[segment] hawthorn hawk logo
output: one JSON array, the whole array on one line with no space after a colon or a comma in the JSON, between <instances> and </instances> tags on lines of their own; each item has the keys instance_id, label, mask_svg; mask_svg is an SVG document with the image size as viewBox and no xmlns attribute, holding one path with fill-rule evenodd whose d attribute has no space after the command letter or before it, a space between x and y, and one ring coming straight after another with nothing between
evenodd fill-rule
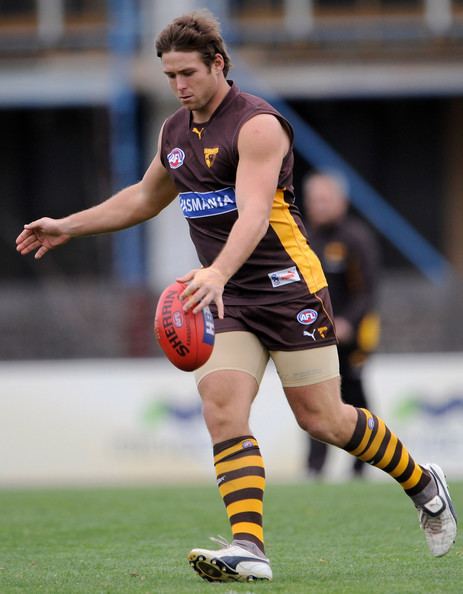
<instances>
[{"instance_id":1,"label":"hawthorn hawk logo","mask_svg":"<svg viewBox=\"0 0 463 594\"><path fill-rule=\"evenodd\" d=\"M214 162L219 151L219 147L215 147L211 148L203 148L206 165L210 168L213 166Z\"/></svg>"}]
</instances>

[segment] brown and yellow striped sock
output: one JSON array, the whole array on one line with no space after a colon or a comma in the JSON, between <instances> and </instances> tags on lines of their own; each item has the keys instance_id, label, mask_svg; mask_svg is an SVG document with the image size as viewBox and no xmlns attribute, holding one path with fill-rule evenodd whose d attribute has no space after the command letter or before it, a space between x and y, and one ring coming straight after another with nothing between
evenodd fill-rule
<instances>
[{"instance_id":1,"label":"brown and yellow striped sock","mask_svg":"<svg viewBox=\"0 0 463 594\"><path fill-rule=\"evenodd\" d=\"M224 502L231 527L234 540L249 541L253 543L264 553L263 522L263 498L265 486L265 474L264 463L256 439L252 436L240 436L214 445L214 462L219 490Z\"/></svg>"},{"instance_id":2,"label":"brown and yellow striped sock","mask_svg":"<svg viewBox=\"0 0 463 594\"><path fill-rule=\"evenodd\" d=\"M397 480L404 490L417 504L421 502L423 490L426 494L425 499L430 500L428 492L433 485L426 489L431 480L430 475L420 465L416 464L406 448L392 431L386 425L383 420L376 416L366 409L357 408L358 417L357 424L351 439L343 448L352 455L382 470Z\"/></svg>"}]
</instances>

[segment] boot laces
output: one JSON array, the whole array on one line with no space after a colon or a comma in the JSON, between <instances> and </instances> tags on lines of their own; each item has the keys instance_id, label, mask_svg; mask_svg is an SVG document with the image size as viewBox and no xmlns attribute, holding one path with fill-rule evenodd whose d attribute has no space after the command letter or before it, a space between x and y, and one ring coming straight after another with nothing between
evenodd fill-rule
<instances>
[{"instance_id":1,"label":"boot laces","mask_svg":"<svg viewBox=\"0 0 463 594\"><path fill-rule=\"evenodd\" d=\"M422 512L421 519L421 523L423 528L435 534L437 534L441 532L443 525L443 523L440 515L435 517L431 516L424 512Z\"/></svg>"},{"instance_id":2,"label":"boot laces","mask_svg":"<svg viewBox=\"0 0 463 594\"><path fill-rule=\"evenodd\" d=\"M229 548L231 545L225 538L220 535L218 535L215 537L211 536L210 539L212 541L220 546L220 547L225 548Z\"/></svg>"}]
</instances>

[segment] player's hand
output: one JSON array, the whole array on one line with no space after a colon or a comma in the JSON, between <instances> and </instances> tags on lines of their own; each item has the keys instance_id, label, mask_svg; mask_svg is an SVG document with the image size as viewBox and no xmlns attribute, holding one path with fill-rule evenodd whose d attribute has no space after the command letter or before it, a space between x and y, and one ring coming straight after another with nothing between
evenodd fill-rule
<instances>
[{"instance_id":1,"label":"player's hand","mask_svg":"<svg viewBox=\"0 0 463 594\"><path fill-rule=\"evenodd\" d=\"M340 317L335 317L335 326L337 339L340 344L346 344L351 342L354 338L354 329L352 325L346 318Z\"/></svg>"},{"instance_id":2,"label":"player's hand","mask_svg":"<svg viewBox=\"0 0 463 594\"><path fill-rule=\"evenodd\" d=\"M193 307L193 313L197 313L206 306L213 302L217 305L218 317L223 319L224 315L224 308L222 296L226 280L224 276L219 270L212 267L205 267L207 268L194 269L182 277L175 280L189 284L181 296L184 303L184 310L187 311Z\"/></svg>"},{"instance_id":3,"label":"player's hand","mask_svg":"<svg viewBox=\"0 0 463 594\"><path fill-rule=\"evenodd\" d=\"M37 249L35 255L35 259L40 259L50 250L69 241L71 236L63 231L61 221L54 219L45 217L24 225L24 229L19 235L16 240L16 249L21 255L25 255Z\"/></svg>"}]
</instances>

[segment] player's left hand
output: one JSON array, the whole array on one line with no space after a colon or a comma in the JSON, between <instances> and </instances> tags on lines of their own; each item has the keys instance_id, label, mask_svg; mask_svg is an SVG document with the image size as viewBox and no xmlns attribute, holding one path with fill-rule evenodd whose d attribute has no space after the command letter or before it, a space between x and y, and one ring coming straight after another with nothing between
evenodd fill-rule
<instances>
[{"instance_id":1,"label":"player's left hand","mask_svg":"<svg viewBox=\"0 0 463 594\"><path fill-rule=\"evenodd\" d=\"M342 344L347 344L354 340L354 329L351 323L345 318L336 316L334 320L335 322L336 335L339 343Z\"/></svg>"},{"instance_id":2,"label":"player's left hand","mask_svg":"<svg viewBox=\"0 0 463 594\"><path fill-rule=\"evenodd\" d=\"M176 279L179 282L188 283L188 285L180 297L184 302L183 310L187 311L192 308L195 314L212 302L216 304L219 318L223 319L224 315L224 308L222 296L226 280L224 276L218 269L211 267L205 267L207 268L193 269L185 275Z\"/></svg>"}]
</instances>

